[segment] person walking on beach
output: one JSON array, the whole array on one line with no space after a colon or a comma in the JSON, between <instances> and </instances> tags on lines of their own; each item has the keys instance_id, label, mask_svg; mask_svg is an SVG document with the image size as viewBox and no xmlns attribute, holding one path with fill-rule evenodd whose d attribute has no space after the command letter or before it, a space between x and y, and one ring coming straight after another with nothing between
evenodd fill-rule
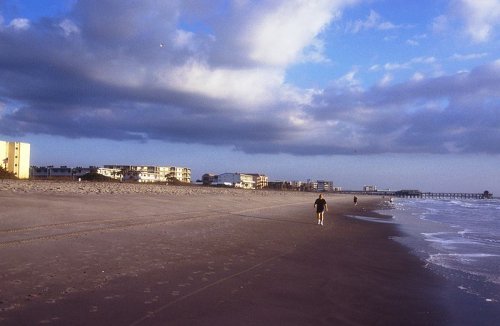
<instances>
[{"instance_id":1,"label":"person walking on beach","mask_svg":"<svg viewBox=\"0 0 500 326\"><path fill-rule=\"evenodd\" d=\"M357 196L354 196L354 205L357 206L358 199Z\"/></svg>"},{"instance_id":2,"label":"person walking on beach","mask_svg":"<svg viewBox=\"0 0 500 326\"><path fill-rule=\"evenodd\" d=\"M320 194L318 200L317 198L314 204L314 207L316 207L316 213L318 221L318 225L323 225L324 213L326 211L328 211L328 209L326 201L323 197L322 194Z\"/></svg>"}]
</instances>

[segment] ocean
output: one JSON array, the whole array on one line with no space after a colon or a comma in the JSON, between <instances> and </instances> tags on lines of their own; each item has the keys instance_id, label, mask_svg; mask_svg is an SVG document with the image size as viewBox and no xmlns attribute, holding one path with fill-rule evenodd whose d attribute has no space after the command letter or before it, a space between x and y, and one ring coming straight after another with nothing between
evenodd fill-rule
<instances>
[{"instance_id":1,"label":"ocean","mask_svg":"<svg viewBox=\"0 0 500 326\"><path fill-rule=\"evenodd\" d=\"M486 305L500 303L500 198L486 200L482 199L470 199L466 200L456 199L395 199L389 214L393 216L390 223L396 223L403 232L404 236L393 239L410 248L413 253L422 259L424 266L443 277L459 289L482 300Z\"/></svg>"}]
</instances>

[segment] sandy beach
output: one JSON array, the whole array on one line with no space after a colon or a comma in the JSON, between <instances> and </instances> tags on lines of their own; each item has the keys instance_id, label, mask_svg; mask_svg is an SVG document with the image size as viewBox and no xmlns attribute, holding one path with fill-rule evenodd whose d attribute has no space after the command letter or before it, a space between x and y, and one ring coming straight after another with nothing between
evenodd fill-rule
<instances>
[{"instance_id":1,"label":"sandy beach","mask_svg":"<svg viewBox=\"0 0 500 326\"><path fill-rule=\"evenodd\" d=\"M0 184L0 324L5 325L30 325L41 324L64 325L448 325L449 318L438 278L422 267L422 263L405 248L390 239L398 232L392 224L363 222L350 216L386 217L372 211L383 207L383 198L360 196L358 206L353 205L351 196L325 194L329 207L324 226L316 225L313 206L317 193L258 191L153 185L3 180Z\"/></svg>"}]
</instances>

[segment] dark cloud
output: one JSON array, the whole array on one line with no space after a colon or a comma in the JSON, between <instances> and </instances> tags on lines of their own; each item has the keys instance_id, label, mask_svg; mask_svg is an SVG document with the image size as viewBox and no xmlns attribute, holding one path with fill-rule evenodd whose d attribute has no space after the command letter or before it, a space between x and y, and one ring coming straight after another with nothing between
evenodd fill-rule
<instances>
[{"instance_id":1,"label":"dark cloud","mask_svg":"<svg viewBox=\"0 0 500 326\"><path fill-rule=\"evenodd\" d=\"M470 72L406 82L386 87L375 87L367 91L354 91L332 88L316 98L315 103L310 109L317 119L338 120L342 123L355 124L363 151L370 152L403 152L434 153L463 152L472 153L500 153L499 141L500 111L500 65L499 61L476 68Z\"/></svg>"},{"instance_id":2,"label":"dark cloud","mask_svg":"<svg viewBox=\"0 0 500 326\"><path fill-rule=\"evenodd\" d=\"M30 29L18 30L5 24L0 29L0 133L7 135L42 134L57 135L73 138L95 138L146 141L150 139L187 143L227 145L249 153L290 153L298 155L385 153L441 153L456 152L479 153L500 153L500 63L496 62L476 68L470 72L406 82L386 87L375 87L365 90L333 86L316 95L309 105L277 95L275 99L250 106L245 100L193 91L173 84L171 79L184 64L194 61L205 64L209 72L218 69L259 69L247 56L247 47L236 37L249 21L241 22L242 12L230 11L225 22L218 19L217 10L208 16L196 1L161 1L81 0L66 17L45 18L31 23ZM198 29L196 34L183 29L183 25ZM228 10L220 1L213 6ZM188 14L180 14L189 8ZM298 116L302 122L294 121Z\"/></svg>"}]
</instances>

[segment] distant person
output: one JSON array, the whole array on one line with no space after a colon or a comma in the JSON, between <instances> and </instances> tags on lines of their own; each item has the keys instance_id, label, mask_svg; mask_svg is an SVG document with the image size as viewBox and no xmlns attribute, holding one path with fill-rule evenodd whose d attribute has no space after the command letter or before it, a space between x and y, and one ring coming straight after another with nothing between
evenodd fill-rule
<instances>
[{"instance_id":1,"label":"distant person","mask_svg":"<svg viewBox=\"0 0 500 326\"><path fill-rule=\"evenodd\" d=\"M317 198L314 204L314 207L316 207L316 213L318 221L318 225L323 225L324 213L326 211L328 211L328 209L326 201L323 197L322 194L320 194L318 200Z\"/></svg>"},{"instance_id":2,"label":"distant person","mask_svg":"<svg viewBox=\"0 0 500 326\"><path fill-rule=\"evenodd\" d=\"M357 196L354 196L354 205L357 206L358 200Z\"/></svg>"}]
</instances>

